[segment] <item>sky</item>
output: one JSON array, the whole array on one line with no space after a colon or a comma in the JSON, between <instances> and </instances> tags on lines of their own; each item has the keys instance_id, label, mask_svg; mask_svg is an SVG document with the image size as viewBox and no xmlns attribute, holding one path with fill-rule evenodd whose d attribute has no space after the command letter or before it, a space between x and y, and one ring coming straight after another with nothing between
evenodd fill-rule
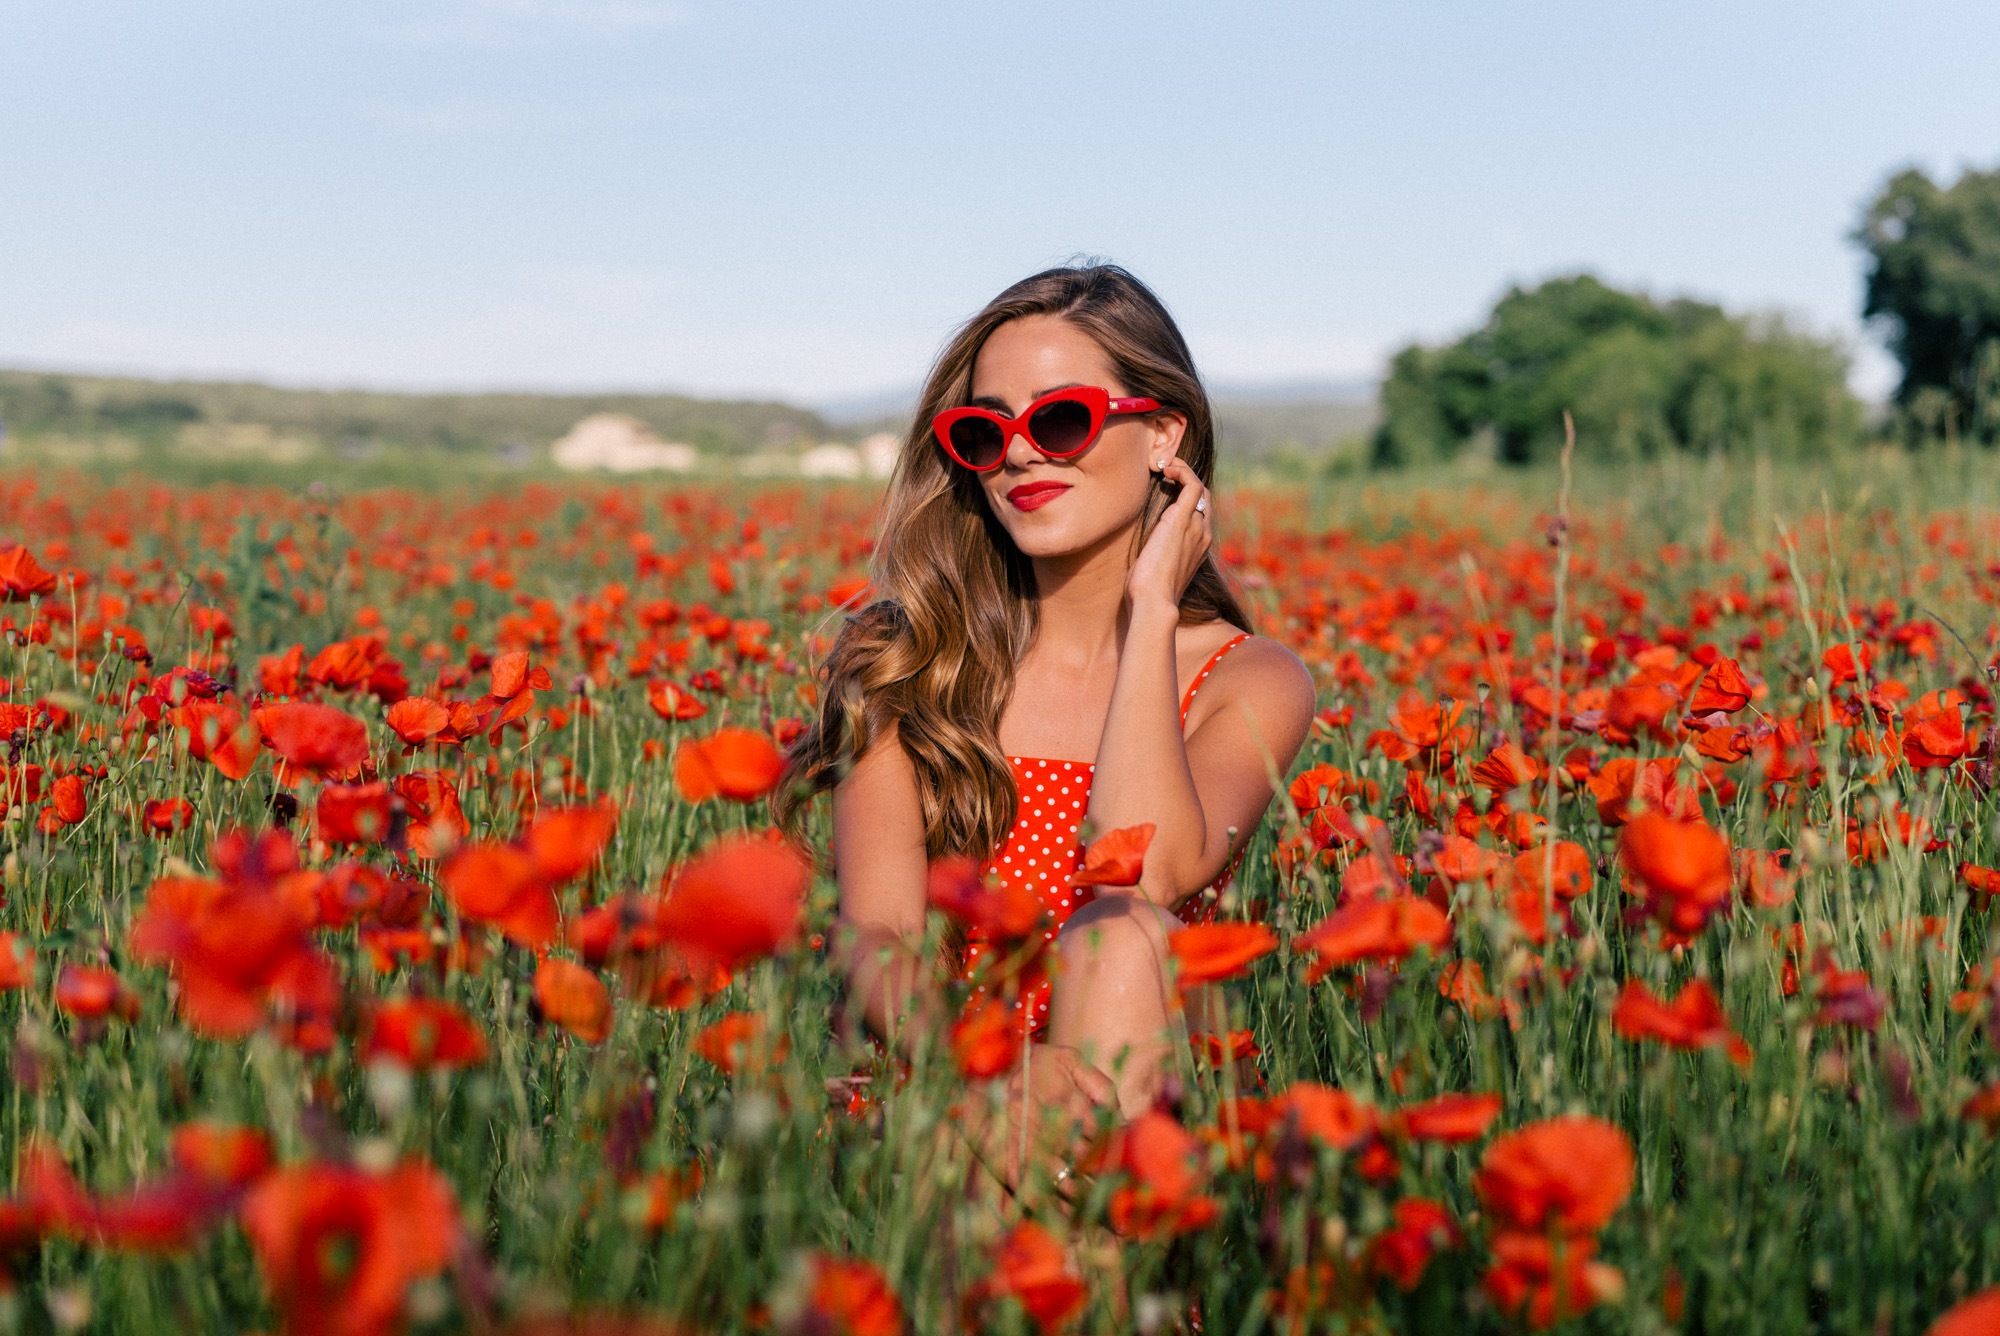
<instances>
[{"instance_id":1,"label":"sky","mask_svg":"<svg viewBox=\"0 0 2000 1336\"><path fill-rule=\"evenodd\" d=\"M367 387L681 390L840 405L908 391L955 325L1015 278L1082 254L1117 260L1150 282L1175 312L1210 380L1240 386L1370 379L1409 340L1445 341L1476 325L1509 285L1587 269L1615 283L1787 315L1854 350L1856 388L1880 396L1896 370L1860 317L1863 259L1848 239L1863 204L1893 170L1915 164L1941 177L2000 164L2000 23L1987 3L1587 3L1397 0L1374 3L769 3L764 0L47 0L0 3L0 365Z\"/></svg>"}]
</instances>

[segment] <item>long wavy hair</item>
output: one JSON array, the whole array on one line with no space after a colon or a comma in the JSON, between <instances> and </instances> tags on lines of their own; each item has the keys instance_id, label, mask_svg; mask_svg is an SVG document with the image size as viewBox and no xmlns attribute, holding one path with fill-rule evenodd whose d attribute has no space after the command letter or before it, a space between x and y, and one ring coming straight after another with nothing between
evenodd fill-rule
<instances>
[{"instance_id":1,"label":"long wavy hair","mask_svg":"<svg viewBox=\"0 0 2000 1336\"><path fill-rule=\"evenodd\" d=\"M891 727L915 769L930 859L956 855L985 858L1004 841L1015 820L1018 794L996 730L1013 691L1016 667L1039 629L1039 604L1032 567L991 512L977 475L952 462L935 441L929 424L938 412L967 403L976 358L990 334L1007 322L1033 315L1059 316L1091 335L1107 355L1126 395L1151 397L1187 419L1178 452L1207 486L1214 479L1215 445L1211 408L1185 341L1162 302L1122 267L1099 264L1049 269L1001 292L950 339L930 371L887 491L871 573L873 601L847 618L819 672L818 717L794 745L773 800L776 819L796 839L802 839L805 812L813 796L834 786L871 744ZM1249 630L1250 621L1211 552L1192 578L1179 605L1183 625L1222 619ZM1156 485L1140 542L1165 502Z\"/></svg>"}]
</instances>

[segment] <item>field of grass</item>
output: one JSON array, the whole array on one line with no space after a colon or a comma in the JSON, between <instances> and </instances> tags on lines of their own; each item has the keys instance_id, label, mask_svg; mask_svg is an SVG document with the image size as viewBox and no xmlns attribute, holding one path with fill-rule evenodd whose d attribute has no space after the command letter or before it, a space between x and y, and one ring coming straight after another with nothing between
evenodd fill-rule
<instances>
[{"instance_id":1,"label":"field of grass","mask_svg":"<svg viewBox=\"0 0 2000 1336\"><path fill-rule=\"evenodd\" d=\"M1261 621L1316 672L1322 719L1246 858L1229 913L1249 928L1179 941L1184 979L1218 973L1255 1072L1188 1047L1172 1106L1098 1135L1071 1192L1032 1172L1015 1197L995 1192L956 1133L966 1105L995 1100L977 1018L893 1061L867 1040L828 961L833 885L764 837L773 760L813 701L811 662L866 572L873 493L853 488L321 484L0 472L0 739L6 743L0 1077L2 1329L75 1331L1082 1332L1920 1332L2000 1280L2000 995L1993 928L2000 463L1945 448L1782 465L1685 457L1563 481L1551 471L1314 478L1308 486L1219 496L1221 548Z\"/></svg>"}]
</instances>

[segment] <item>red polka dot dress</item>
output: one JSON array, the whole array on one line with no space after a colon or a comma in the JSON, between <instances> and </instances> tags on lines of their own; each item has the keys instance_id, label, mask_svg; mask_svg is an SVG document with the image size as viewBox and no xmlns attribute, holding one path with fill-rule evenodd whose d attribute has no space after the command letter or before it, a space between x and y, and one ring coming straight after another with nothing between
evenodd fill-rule
<instances>
[{"instance_id":1,"label":"red polka dot dress","mask_svg":"<svg viewBox=\"0 0 2000 1336\"><path fill-rule=\"evenodd\" d=\"M1008 757L1019 795L1017 818L1005 843L980 869L1012 887L1024 886L1034 891L1051 916L1044 939L1053 942L1064 923L1082 906L1096 897L1093 887L1071 887L1070 880L1082 861L1080 830L1088 805L1094 771L1093 763L1023 757ZM1214 921L1221 894L1230 883L1235 867L1233 863L1215 882L1183 903L1175 913L1188 925ZM1191 683L1179 709L1183 727L1196 692L1223 656L1250 637L1241 633L1212 655ZM1034 1030L1039 1033L1047 1024L1050 986L1039 974L1027 988ZM963 977L970 978L989 944L976 932L968 939Z\"/></svg>"}]
</instances>

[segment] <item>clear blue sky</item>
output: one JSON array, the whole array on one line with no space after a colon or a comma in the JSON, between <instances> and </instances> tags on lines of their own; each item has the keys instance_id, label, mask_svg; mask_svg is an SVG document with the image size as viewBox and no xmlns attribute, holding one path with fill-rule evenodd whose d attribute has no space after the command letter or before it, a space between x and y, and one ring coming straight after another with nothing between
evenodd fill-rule
<instances>
[{"instance_id":1,"label":"clear blue sky","mask_svg":"<svg viewBox=\"0 0 2000 1336\"><path fill-rule=\"evenodd\" d=\"M1861 203L1893 168L1912 162L1942 174L2000 163L2000 18L1984 3L1320 3L764 3L760 0L0 1L0 364L255 376L302 384L677 388L837 400L910 386L951 326L1011 279L1080 251L1120 260L1154 283L1177 313L1210 377L1234 382L1372 376L1397 345L1460 332L1511 282L1587 267L1614 281L1787 312L1857 347L1857 384L1879 392L1893 372L1859 324L1860 258L1845 239Z\"/></svg>"}]
</instances>

